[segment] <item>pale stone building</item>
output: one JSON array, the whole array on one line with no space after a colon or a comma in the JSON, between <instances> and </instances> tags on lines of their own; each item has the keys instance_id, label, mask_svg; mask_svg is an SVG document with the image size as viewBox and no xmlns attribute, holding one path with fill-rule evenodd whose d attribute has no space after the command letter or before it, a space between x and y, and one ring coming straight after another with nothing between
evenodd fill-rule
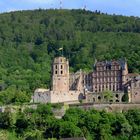
<instances>
[{"instance_id":1,"label":"pale stone building","mask_svg":"<svg viewBox=\"0 0 140 140\"><path fill-rule=\"evenodd\" d=\"M104 93L106 91L111 91L112 93L112 97L111 102L122 102L122 98L128 91L129 101L130 102L140 102L140 78L134 78L133 74L129 74L128 71L127 63L125 59L108 61L96 62L94 65L93 72L87 73L80 70L78 72L74 73L69 73L69 64L68 60L64 57L56 57L53 62L52 69L52 85L51 89L39 89L35 90L33 98L34 103L46 103L51 102L49 103L70 102L80 102L78 101L84 99L85 102L100 103L106 102L106 99Z\"/></svg>"},{"instance_id":2,"label":"pale stone building","mask_svg":"<svg viewBox=\"0 0 140 140\"><path fill-rule=\"evenodd\" d=\"M74 84L76 85L74 90L73 91L71 87L70 89L70 83L69 85L70 80L69 75L70 77L69 70L69 64L68 60L64 57L56 57L54 60L52 68L52 90L43 89L39 89L35 90L33 98L33 101L36 103L48 103L48 102L52 103L69 102L78 102L81 98L82 100L84 96L81 90L83 86L81 84L81 79L82 81L81 75L82 75L81 73L77 75L76 80L77 78L77 82ZM72 85L72 82L71 83Z\"/></svg>"},{"instance_id":3,"label":"pale stone building","mask_svg":"<svg viewBox=\"0 0 140 140\"><path fill-rule=\"evenodd\" d=\"M140 103L140 76L136 76L138 77L134 77L130 80L128 88L128 92L130 97L130 102L135 103Z\"/></svg>"},{"instance_id":4,"label":"pale stone building","mask_svg":"<svg viewBox=\"0 0 140 140\"><path fill-rule=\"evenodd\" d=\"M122 91L124 90L124 86L126 82L126 77L128 73L128 71L127 64L125 60L121 60L115 61L114 59L113 61L109 61L97 62L94 67L95 71L93 73L93 92L97 93L102 92L106 90L109 90L115 92Z\"/></svg>"},{"instance_id":5,"label":"pale stone building","mask_svg":"<svg viewBox=\"0 0 140 140\"><path fill-rule=\"evenodd\" d=\"M84 79L87 81L86 87L89 92L88 91L87 98L87 102L106 102L105 97L103 93L106 91L112 91L112 97L111 101L114 102L121 102L124 94L124 90L128 72L127 64L125 60L123 59L116 61L117 60L107 61L96 62L94 65L94 71L87 76L86 77L88 78Z\"/></svg>"}]
</instances>

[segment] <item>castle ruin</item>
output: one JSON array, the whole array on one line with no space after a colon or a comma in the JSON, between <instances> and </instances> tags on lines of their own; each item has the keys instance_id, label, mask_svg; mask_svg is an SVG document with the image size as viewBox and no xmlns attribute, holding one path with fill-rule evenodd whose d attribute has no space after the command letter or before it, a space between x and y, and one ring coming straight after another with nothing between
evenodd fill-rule
<instances>
[{"instance_id":1,"label":"castle ruin","mask_svg":"<svg viewBox=\"0 0 140 140\"><path fill-rule=\"evenodd\" d=\"M56 57L53 62L52 69L52 85L51 89L36 89L33 96L33 102L36 103L56 103L67 102L76 103L83 100L84 102L91 103L117 102L121 102L123 101L123 97L127 95L128 97L128 102L136 103L140 103L140 76L138 75L128 73L128 69L126 59L107 61L97 62L94 64L93 71L89 73L84 72L81 70L75 73L69 73L69 64L68 60L64 57ZM107 95L105 95L106 93L111 94L111 97L107 99Z\"/></svg>"}]
</instances>

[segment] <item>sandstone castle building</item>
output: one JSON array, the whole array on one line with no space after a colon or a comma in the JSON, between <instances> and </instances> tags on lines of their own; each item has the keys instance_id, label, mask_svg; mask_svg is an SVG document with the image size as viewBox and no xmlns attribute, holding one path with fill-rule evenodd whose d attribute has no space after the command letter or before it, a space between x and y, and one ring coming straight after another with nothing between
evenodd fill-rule
<instances>
[{"instance_id":1,"label":"sandstone castle building","mask_svg":"<svg viewBox=\"0 0 140 140\"><path fill-rule=\"evenodd\" d=\"M53 62L52 69L52 85L51 89L36 89L33 96L33 102L38 103L46 103L51 102L49 103L70 102L80 102L78 101L82 100L85 102L99 103L108 102L122 102L124 96L127 96L129 102L137 103L140 102L140 76L136 74L129 74L128 72L128 68L127 63L125 59L108 61L97 62L94 64L93 71L89 73L84 72L81 70L75 73L69 73L69 61L64 57L56 57ZM108 99L106 94L112 94L108 96L112 96Z\"/></svg>"}]
</instances>

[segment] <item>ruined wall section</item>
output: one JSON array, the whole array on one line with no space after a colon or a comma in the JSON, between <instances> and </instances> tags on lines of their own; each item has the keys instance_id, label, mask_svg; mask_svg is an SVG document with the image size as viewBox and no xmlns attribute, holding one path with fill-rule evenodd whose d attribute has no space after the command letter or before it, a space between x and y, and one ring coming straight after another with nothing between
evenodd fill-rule
<instances>
[{"instance_id":1,"label":"ruined wall section","mask_svg":"<svg viewBox=\"0 0 140 140\"><path fill-rule=\"evenodd\" d=\"M51 101L51 98L50 91L46 89L36 89L32 98L32 102L37 103L47 103Z\"/></svg>"}]
</instances>

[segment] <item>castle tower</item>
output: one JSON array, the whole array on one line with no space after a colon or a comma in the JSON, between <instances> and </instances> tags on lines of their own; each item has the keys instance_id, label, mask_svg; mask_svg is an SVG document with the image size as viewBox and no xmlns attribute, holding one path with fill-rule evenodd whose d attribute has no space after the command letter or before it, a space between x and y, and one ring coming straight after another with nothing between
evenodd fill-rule
<instances>
[{"instance_id":1,"label":"castle tower","mask_svg":"<svg viewBox=\"0 0 140 140\"><path fill-rule=\"evenodd\" d=\"M68 60L64 57L56 57L54 60L53 65L53 69L52 84L52 89L53 91L62 92L68 92L69 90L69 64Z\"/></svg>"}]
</instances>

